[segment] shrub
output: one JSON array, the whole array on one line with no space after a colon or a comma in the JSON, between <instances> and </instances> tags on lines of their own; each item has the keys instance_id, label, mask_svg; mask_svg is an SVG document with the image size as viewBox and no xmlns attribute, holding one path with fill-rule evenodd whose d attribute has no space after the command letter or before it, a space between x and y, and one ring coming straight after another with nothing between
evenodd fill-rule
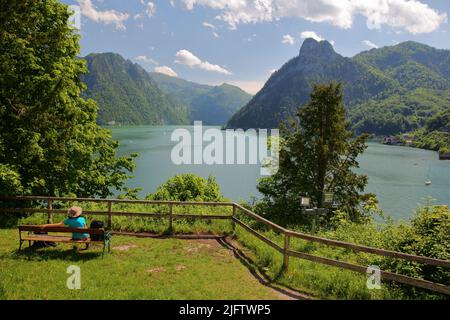
<instances>
[{"instance_id":1,"label":"shrub","mask_svg":"<svg viewBox=\"0 0 450 320\"><path fill-rule=\"evenodd\" d=\"M213 176L210 176L207 180L193 174L182 174L173 177L159 187L155 193L147 196L147 199L151 200L182 201L195 201L216 202L223 201L224 197L221 195L220 188Z\"/></svg>"}]
</instances>

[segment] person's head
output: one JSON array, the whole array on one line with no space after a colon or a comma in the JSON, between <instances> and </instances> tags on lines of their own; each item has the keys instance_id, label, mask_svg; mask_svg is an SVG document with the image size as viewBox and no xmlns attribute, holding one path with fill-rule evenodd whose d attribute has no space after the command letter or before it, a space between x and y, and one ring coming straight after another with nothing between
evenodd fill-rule
<instances>
[{"instance_id":1,"label":"person's head","mask_svg":"<svg viewBox=\"0 0 450 320\"><path fill-rule=\"evenodd\" d=\"M69 218L76 218L81 216L82 214L82 209L81 207L73 206L68 210L67 214Z\"/></svg>"}]
</instances>

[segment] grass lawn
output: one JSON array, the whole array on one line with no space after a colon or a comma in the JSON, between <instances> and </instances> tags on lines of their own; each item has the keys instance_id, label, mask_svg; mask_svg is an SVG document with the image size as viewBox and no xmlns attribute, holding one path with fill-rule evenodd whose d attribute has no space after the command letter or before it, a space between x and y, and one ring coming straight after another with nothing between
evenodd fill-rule
<instances>
[{"instance_id":1,"label":"grass lawn","mask_svg":"<svg viewBox=\"0 0 450 320\"><path fill-rule=\"evenodd\" d=\"M24 243L24 250L18 254L18 230L1 229L0 234L0 299L280 299L285 298L277 292L259 283L239 260L235 258L232 251L214 240L157 239L122 236L112 236L112 254L101 257L101 247L94 247L87 251L74 251L71 245L60 244L55 248L48 248L33 250L27 248L28 243ZM72 265L79 266L81 270L81 290L69 290L66 285L68 276L67 268Z\"/></svg>"}]
</instances>

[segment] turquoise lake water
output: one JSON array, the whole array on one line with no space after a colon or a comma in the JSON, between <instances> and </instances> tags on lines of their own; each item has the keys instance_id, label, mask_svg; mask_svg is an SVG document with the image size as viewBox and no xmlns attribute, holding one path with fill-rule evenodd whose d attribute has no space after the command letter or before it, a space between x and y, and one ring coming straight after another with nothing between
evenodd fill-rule
<instances>
[{"instance_id":1,"label":"turquoise lake water","mask_svg":"<svg viewBox=\"0 0 450 320\"><path fill-rule=\"evenodd\" d=\"M406 147L388 146L371 141L367 150L359 159L361 168L356 171L369 175L369 183L365 191L376 194L382 207L386 213L396 219L410 217L417 206L429 197L433 198L437 204L450 204L450 163L446 161L439 161L436 152ZM158 186L176 174L185 173L193 173L206 177L213 174L221 187L223 195L235 201L242 199L248 200L259 195L256 188L257 181L260 177L260 165L174 165L171 160L171 151L176 142L171 142L171 133L178 127L170 126L137 126L135 127L118 127L112 129L114 138L120 142L119 155L125 155L136 152L140 155L136 160L136 169L133 174L135 177L127 182L128 187L142 188L141 197L154 192ZM432 180L432 186L425 186L426 180ZM191 131L193 127L183 127ZM197 145L193 148L202 148Z\"/></svg>"}]
</instances>

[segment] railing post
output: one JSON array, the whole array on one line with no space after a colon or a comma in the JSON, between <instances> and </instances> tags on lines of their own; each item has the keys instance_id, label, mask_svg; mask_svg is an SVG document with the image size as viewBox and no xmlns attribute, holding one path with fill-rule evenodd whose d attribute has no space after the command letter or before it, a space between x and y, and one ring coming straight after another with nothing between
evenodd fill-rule
<instances>
[{"instance_id":1,"label":"railing post","mask_svg":"<svg viewBox=\"0 0 450 320\"><path fill-rule=\"evenodd\" d=\"M288 253L290 245L290 236L286 233L284 233L284 240L283 259L283 270L287 270L288 269L289 261L289 255Z\"/></svg>"},{"instance_id":2,"label":"railing post","mask_svg":"<svg viewBox=\"0 0 450 320\"><path fill-rule=\"evenodd\" d=\"M170 234L171 233L173 232L173 204L171 204L173 203L169 204L169 226L168 230Z\"/></svg>"},{"instance_id":3,"label":"railing post","mask_svg":"<svg viewBox=\"0 0 450 320\"><path fill-rule=\"evenodd\" d=\"M237 208L235 203L233 203L233 210L232 217L236 217ZM235 234L236 228L236 224L234 220L232 220L232 228L233 234Z\"/></svg>"},{"instance_id":4,"label":"railing post","mask_svg":"<svg viewBox=\"0 0 450 320\"><path fill-rule=\"evenodd\" d=\"M47 223L50 224L52 223L52 214L51 210L53 209L52 206L53 200L51 199L47 199L47 209L50 210L47 215Z\"/></svg>"},{"instance_id":5,"label":"railing post","mask_svg":"<svg viewBox=\"0 0 450 320\"><path fill-rule=\"evenodd\" d=\"M112 230L112 201L108 201L108 226L109 230Z\"/></svg>"}]
</instances>

